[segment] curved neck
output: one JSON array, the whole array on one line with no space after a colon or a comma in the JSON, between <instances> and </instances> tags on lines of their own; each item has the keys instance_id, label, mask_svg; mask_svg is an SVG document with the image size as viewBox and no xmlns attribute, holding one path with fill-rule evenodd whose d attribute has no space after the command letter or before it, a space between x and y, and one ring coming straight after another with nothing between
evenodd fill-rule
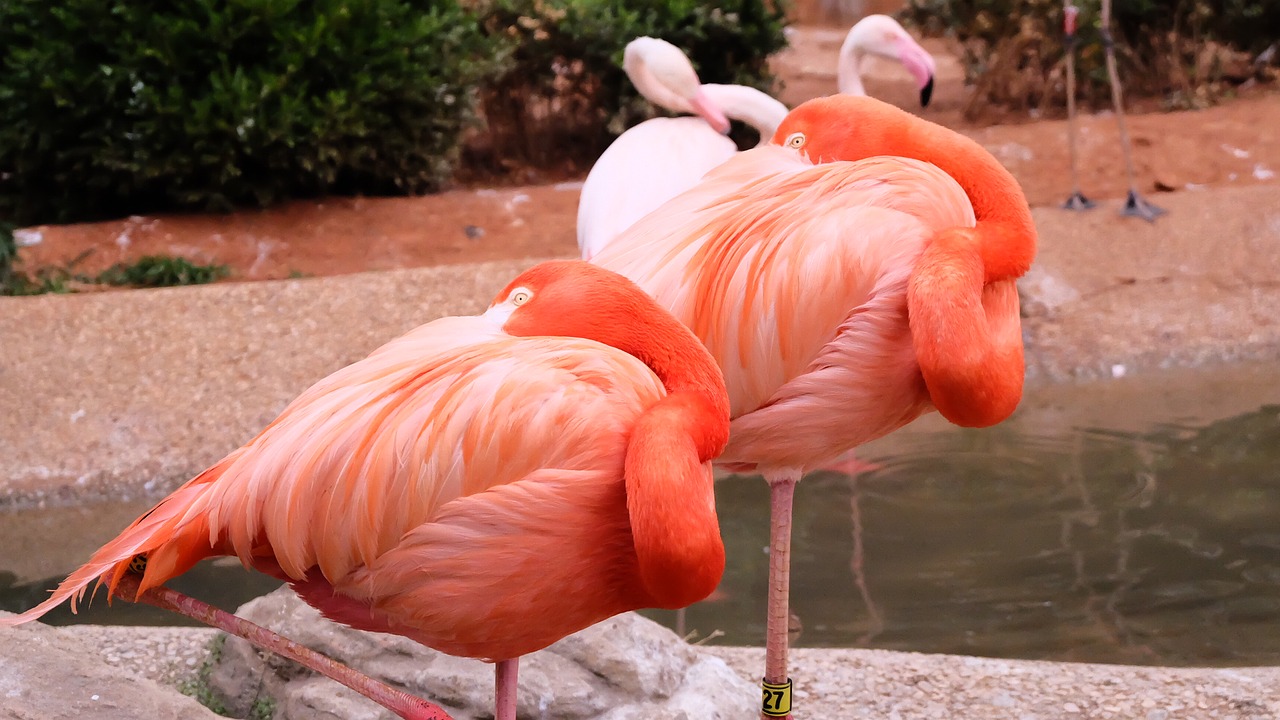
<instances>
[{"instance_id":1,"label":"curved neck","mask_svg":"<svg viewBox=\"0 0 1280 720\"><path fill-rule=\"evenodd\" d=\"M702 343L688 328L655 304L654 312L645 314L638 320L617 322L606 342L634 356L650 368L662 382L668 394L668 399L677 398L699 414L693 435L700 463L718 456L728 442L729 402L722 372ZM654 302L646 297L645 302Z\"/></svg>"},{"instance_id":2,"label":"curved neck","mask_svg":"<svg viewBox=\"0 0 1280 720\"><path fill-rule=\"evenodd\" d=\"M761 144L767 143L789 111L785 105L762 91L747 86L728 84L703 84L702 88L707 97L723 111L729 118L746 123L758 131L761 137Z\"/></svg>"},{"instance_id":3,"label":"curved neck","mask_svg":"<svg viewBox=\"0 0 1280 720\"><path fill-rule=\"evenodd\" d=\"M633 429L627 449L624 468L628 510L641 581L654 607L681 608L706 597L717 587L724 570L724 552L715 507L711 461L723 451L729 435L729 403L721 371L693 333L665 313L631 329L644 337L644 342L622 348L647 364L662 381L669 394L646 410Z\"/></svg>"},{"instance_id":4,"label":"curved neck","mask_svg":"<svg viewBox=\"0 0 1280 720\"><path fill-rule=\"evenodd\" d=\"M934 164L956 180L968 197L973 208L981 238L979 251L983 261L985 283L1020 277L1028 270L1035 256L1037 231L1026 197L1014 176L977 142L961 134L896 110L912 119L908 129L889 142L893 152L884 153L910 157Z\"/></svg>"},{"instance_id":5,"label":"curved neck","mask_svg":"<svg viewBox=\"0 0 1280 720\"><path fill-rule=\"evenodd\" d=\"M861 76L861 65L863 53L852 30L842 45L837 61L837 83L838 91L842 94L858 96L866 96Z\"/></svg>"},{"instance_id":6,"label":"curved neck","mask_svg":"<svg viewBox=\"0 0 1280 720\"><path fill-rule=\"evenodd\" d=\"M644 51L628 47L624 54L623 68L630 81L646 100L671 112L693 114L695 110L690 102L662 82L651 70L645 57Z\"/></svg>"},{"instance_id":7,"label":"curved neck","mask_svg":"<svg viewBox=\"0 0 1280 720\"><path fill-rule=\"evenodd\" d=\"M700 459L696 438L709 420L708 405L694 393L677 391L650 407L636 423L625 455L624 470L628 513L641 584L649 596L648 605L672 609L686 606L708 596L720 582L724 567L724 551L716 512L711 458Z\"/></svg>"},{"instance_id":8,"label":"curved neck","mask_svg":"<svg viewBox=\"0 0 1280 720\"><path fill-rule=\"evenodd\" d=\"M934 405L947 420L965 427L987 427L1005 419L1013 412L1021 398L1025 367L1024 363L1018 295L1014 278L983 284L983 263L978 247L982 240L977 228L951 228L935 236L913 270L908 289L908 312L913 344L922 375Z\"/></svg>"}]
</instances>

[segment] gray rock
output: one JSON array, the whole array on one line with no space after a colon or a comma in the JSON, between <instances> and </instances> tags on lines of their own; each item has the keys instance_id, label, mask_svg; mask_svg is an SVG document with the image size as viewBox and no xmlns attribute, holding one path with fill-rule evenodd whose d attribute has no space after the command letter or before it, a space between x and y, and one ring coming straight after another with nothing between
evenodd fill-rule
<instances>
[{"instance_id":1,"label":"gray rock","mask_svg":"<svg viewBox=\"0 0 1280 720\"><path fill-rule=\"evenodd\" d=\"M163 718L177 720L217 720L217 716L194 700L172 689L104 664L93 648L66 631L39 623L0 630L0 681L0 716L8 720L69 720L87 718L98 720L136 720L140 718Z\"/></svg>"},{"instance_id":2,"label":"gray rock","mask_svg":"<svg viewBox=\"0 0 1280 720\"><path fill-rule=\"evenodd\" d=\"M525 720L606 718L610 720L710 720L751 717L756 711L757 690L719 659L693 648L667 629L635 614L626 614L591 627L540 652L520 658L518 716ZM441 705L457 720L476 720L493 716L493 665L481 661L444 655L403 637L356 631L329 621L285 588L245 605L236 613L378 679ZM230 637L210 676L210 685L233 714L244 715L255 700L266 696L278 701L276 719L393 720L393 714L333 681L315 675L282 658L264 653L239 639Z\"/></svg>"}]
</instances>

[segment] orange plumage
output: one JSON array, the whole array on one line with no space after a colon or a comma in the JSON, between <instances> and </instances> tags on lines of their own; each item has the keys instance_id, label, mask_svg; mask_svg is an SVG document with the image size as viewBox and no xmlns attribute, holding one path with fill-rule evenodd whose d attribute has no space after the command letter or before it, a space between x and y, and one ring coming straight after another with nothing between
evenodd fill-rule
<instances>
[{"instance_id":1,"label":"orange plumage","mask_svg":"<svg viewBox=\"0 0 1280 720\"><path fill-rule=\"evenodd\" d=\"M331 617L356 627L400 634L451 654L503 660L526 654L614 614L643 607L683 607L713 592L723 571L724 555L714 508L710 463L727 441L728 409L721 374L693 336L629 281L585 263L571 261L540 264L515 280L483 316L446 318L421 326L310 387L258 436L171 494L99 551L39 606L0 625L31 621L67 598L80 599L95 579L113 589L135 555L148 558L142 588L156 587L209 555L236 555L245 564L286 580L308 601Z\"/></svg>"},{"instance_id":2,"label":"orange plumage","mask_svg":"<svg viewBox=\"0 0 1280 720\"><path fill-rule=\"evenodd\" d=\"M783 119L770 146L745 151L709 173L700 185L661 206L607 246L592 261L633 279L695 332L724 371L733 417L730 443L720 461L735 470L760 470L772 486L769 600L765 679L772 683L786 682L790 524L793 488L800 477L863 443L887 434L934 408L958 425L987 426L1005 419L1020 401L1024 370L1016 278L1027 270L1035 254L1036 232L1024 197L1014 178L974 141L870 98L839 96L806 102Z\"/></svg>"}]
</instances>

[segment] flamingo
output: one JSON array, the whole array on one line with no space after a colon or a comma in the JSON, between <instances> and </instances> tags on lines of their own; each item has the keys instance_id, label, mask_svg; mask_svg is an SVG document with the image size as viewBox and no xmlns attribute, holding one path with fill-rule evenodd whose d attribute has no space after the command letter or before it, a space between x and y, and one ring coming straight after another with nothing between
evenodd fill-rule
<instances>
[{"instance_id":1,"label":"flamingo","mask_svg":"<svg viewBox=\"0 0 1280 720\"><path fill-rule=\"evenodd\" d=\"M758 470L771 485L770 569L764 713L770 716L790 716L787 640L791 505L795 484L804 473L935 408L956 425L991 426L1011 414L1020 400L1024 370L1016 278L1026 271L1034 255L1036 235L1026 200L1013 177L975 141L874 99L840 95L803 103L782 122L770 146L744 152L710 173L703 182L637 223L595 258L596 263L630 277L696 333L724 371L733 416L729 446L717 462L731 470Z\"/></svg>"},{"instance_id":2,"label":"flamingo","mask_svg":"<svg viewBox=\"0 0 1280 720\"><path fill-rule=\"evenodd\" d=\"M595 163L584 182L577 217L578 242L582 259L590 260L629 226L667 201L697 184L706 173L738 153L736 144L723 134L728 127L712 120L704 112L703 117L653 118L633 127L617 138ZM933 88L934 60L895 20L883 15L870 15L853 26L846 37L837 60L838 83L841 93L865 95L859 71L867 54L899 60L921 84L921 105L928 105ZM675 46L661 39L642 37L629 42L624 53L624 70L641 94L653 104L678 112L688 112L688 104L680 105L681 99L694 96L700 80L687 57ZM760 145L766 144L788 112L786 105L753 87L728 84L701 84L707 103L723 111L724 116L748 124L760 134Z\"/></svg>"},{"instance_id":3,"label":"flamingo","mask_svg":"<svg viewBox=\"0 0 1280 720\"><path fill-rule=\"evenodd\" d=\"M280 577L327 617L360 629L399 634L447 653L496 661L496 718L514 720L517 658L615 614L644 607L680 608L710 595L722 577L724 552L715 512L711 461L728 442L728 403L721 373L695 336L632 283L607 271L577 260L540 263L511 282L482 316L444 318L419 327L310 387L257 437L175 491L101 549L40 605L0 625L32 621L70 597L73 607L95 579L114 593L132 562L145 557L140 596L210 555L236 555L244 565Z\"/></svg>"},{"instance_id":4,"label":"flamingo","mask_svg":"<svg viewBox=\"0 0 1280 720\"><path fill-rule=\"evenodd\" d=\"M1123 93L1115 55L1114 39L1110 29L1111 13L1111 0L1102 0L1100 13L1101 19L1100 28L1108 77L1119 134L1128 187L1128 193L1120 215L1138 217L1153 223L1167 211L1148 201L1138 192L1130 142L1123 109ZM1072 193L1061 207L1070 210L1088 210L1096 205L1081 193L1078 180L1075 117L1075 52L1077 41L1075 34L1079 9L1071 0L1064 0L1064 43L1067 61L1068 140Z\"/></svg>"}]
</instances>

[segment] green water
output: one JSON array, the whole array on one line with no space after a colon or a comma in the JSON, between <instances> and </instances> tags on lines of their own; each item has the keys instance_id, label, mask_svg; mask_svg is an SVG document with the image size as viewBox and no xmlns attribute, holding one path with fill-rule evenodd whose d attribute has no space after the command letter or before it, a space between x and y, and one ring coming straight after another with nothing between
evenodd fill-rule
<instances>
[{"instance_id":1,"label":"green water","mask_svg":"<svg viewBox=\"0 0 1280 720\"><path fill-rule=\"evenodd\" d=\"M1246 368L1209 375L1184 373L1073 388L1056 387L1031 393L1015 418L997 428L971 431L950 427L934 418L866 447L859 456L882 466L856 478L830 473L812 474L797 487L791 605L802 626L798 646L868 647L1020 658L1181 665L1280 664L1280 440L1280 370ZM730 477L717 484L717 498L730 566L716 596L687 610L687 629L722 644L762 644L767 558L768 490L759 477ZM7 519L23 521L25 543L45 551L22 557L22 570L9 569L11 552L0 563L0 608L17 611L36 603L54 581L25 581L64 573L149 503L23 511ZM228 609L269 590L277 583L226 560L203 564L172 585ZM175 617L149 608L100 602L77 617L61 609L49 622L170 623ZM70 529L89 535L73 553L48 552ZM674 626L674 612L649 615Z\"/></svg>"}]
</instances>

